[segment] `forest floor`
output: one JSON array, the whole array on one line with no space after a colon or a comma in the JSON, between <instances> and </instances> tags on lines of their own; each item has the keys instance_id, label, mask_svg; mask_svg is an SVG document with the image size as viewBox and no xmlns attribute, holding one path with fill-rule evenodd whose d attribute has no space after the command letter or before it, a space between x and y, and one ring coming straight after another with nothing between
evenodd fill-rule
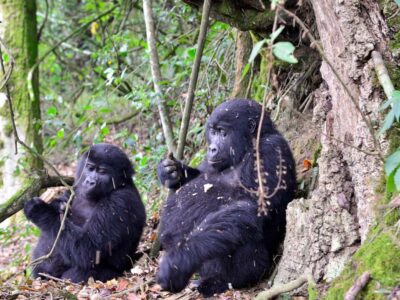
<instances>
[{"instance_id":1,"label":"forest floor","mask_svg":"<svg viewBox=\"0 0 400 300\"><path fill-rule=\"evenodd\" d=\"M158 259L154 260L147 255L154 234L151 230L151 225L146 229L138 251L143 253L142 257L134 264L132 269L122 277L105 282L96 281L89 279L88 283L83 285L57 279L42 280L26 277L31 252L37 240L37 234L34 227L20 215L14 221L15 225L5 231L1 231L0 240L0 299L88 299L92 300L105 299L119 299L139 300L155 299L180 300L203 299L192 284L179 293L174 294L161 290L160 286L153 281L158 267ZM253 299L255 295L264 289L268 284L266 280L251 289L231 290L217 296L208 299L226 300L230 299L241 300Z\"/></svg>"}]
</instances>

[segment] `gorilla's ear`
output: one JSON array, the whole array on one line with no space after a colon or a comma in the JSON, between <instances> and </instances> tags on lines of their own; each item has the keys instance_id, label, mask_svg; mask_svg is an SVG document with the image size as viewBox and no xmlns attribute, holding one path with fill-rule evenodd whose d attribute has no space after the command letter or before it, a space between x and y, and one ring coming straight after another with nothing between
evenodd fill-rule
<instances>
[{"instance_id":1,"label":"gorilla's ear","mask_svg":"<svg viewBox=\"0 0 400 300\"><path fill-rule=\"evenodd\" d=\"M257 126L256 122L253 118L249 118L248 122L249 130L251 134L254 134Z\"/></svg>"}]
</instances>

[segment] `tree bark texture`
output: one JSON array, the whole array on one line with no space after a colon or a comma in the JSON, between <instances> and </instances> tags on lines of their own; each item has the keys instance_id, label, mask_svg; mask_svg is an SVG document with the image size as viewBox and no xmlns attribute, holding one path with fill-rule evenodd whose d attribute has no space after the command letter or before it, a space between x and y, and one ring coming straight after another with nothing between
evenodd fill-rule
<instances>
[{"instance_id":1,"label":"tree bark texture","mask_svg":"<svg viewBox=\"0 0 400 300\"><path fill-rule=\"evenodd\" d=\"M41 153L43 149L42 140L40 133L41 127L41 118L39 97L38 74L37 70L33 75L32 83L34 98L29 98L27 79L27 74L36 61L38 53L37 37L36 4L35 0L0 0L0 36L16 62L9 83L16 121L20 136L29 145ZM3 180L0 184L1 202L12 196L14 192L18 190L21 184L16 173L18 161L21 157L15 154L15 149L9 112L5 90L0 92L0 174ZM40 159L30 156L24 156L32 170L41 170L43 167L43 163ZM6 53L6 48L2 47L3 54Z\"/></svg>"},{"instance_id":2,"label":"tree bark texture","mask_svg":"<svg viewBox=\"0 0 400 300\"><path fill-rule=\"evenodd\" d=\"M309 199L294 200L289 206L287 213L287 231L282 258L279 265L275 283L288 282L303 274L307 267L311 267L315 281L329 281L340 274L348 260L364 239L373 220L373 206L377 197L373 191L382 173L382 163L378 156L368 155L356 149L371 152L375 150L371 136L366 125L362 120L360 114L327 64L322 62L321 72L324 82L314 94L315 107L313 121L321 130L321 139L322 151L318 161L319 169L318 186ZM333 64L356 98L363 114L368 115L374 124L379 124L379 107L385 98L381 88L373 82L374 70L371 54L372 50L378 50L386 59L390 60L390 54L387 48L387 27L376 1L370 0L363 1L311 0L323 49L327 57ZM388 145L383 141L379 141L384 153Z\"/></svg>"},{"instance_id":3,"label":"tree bark texture","mask_svg":"<svg viewBox=\"0 0 400 300\"><path fill-rule=\"evenodd\" d=\"M233 90L231 94L231 98L250 98L250 95L247 95L247 91L249 87L249 83L251 79L251 75L249 71L245 76L242 76L244 68L248 62L252 49L252 45L253 45L250 33L249 32L237 31L236 41L236 45L235 66L236 67L235 74L235 82Z\"/></svg>"}]
</instances>

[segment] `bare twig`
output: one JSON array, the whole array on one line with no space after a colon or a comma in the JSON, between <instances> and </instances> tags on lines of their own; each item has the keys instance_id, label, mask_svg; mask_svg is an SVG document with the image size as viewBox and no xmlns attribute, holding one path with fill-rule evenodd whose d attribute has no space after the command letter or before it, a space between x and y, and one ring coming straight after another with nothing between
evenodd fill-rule
<instances>
[{"instance_id":1,"label":"bare twig","mask_svg":"<svg viewBox=\"0 0 400 300\"><path fill-rule=\"evenodd\" d=\"M272 299L279 295L283 293L289 292L296 289L300 287L305 283L310 282L308 283L313 283L312 275L308 274L303 274L298 278L286 284L279 285L275 286L268 290L260 293L256 296L255 300L265 300Z\"/></svg>"},{"instance_id":2,"label":"bare twig","mask_svg":"<svg viewBox=\"0 0 400 300\"><path fill-rule=\"evenodd\" d=\"M351 92L349 88L344 81L325 54L321 46L318 42L313 36L310 31L307 27L302 20L293 13L286 9L281 5L277 5L284 13L293 18L293 19L303 30L310 40L313 46L314 45L324 61L326 62L348 95L353 104L359 113L363 121L366 125L373 141L374 146L378 153L381 160L384 161L380 144L376 138L375 131L372 126L369 117L363 113L360 107L356 98Z\"/></svg>"},{"instance_id":3,"label":"bare twig","mask_svg":"<svg viewBox=\"0 0 400 300\"><path fill-rule=\"evenodd\" d=\"M201 21L200 32L198 38L197 48L194 65L192 71L190 79L188 91L185 103L185 106L179 135L177 157L180 161L183 158L184 148L186 142L186 138L190 119L191 112L193 104L195 90L196 88L200 65L206 37L208 26L210 9L211 5L211 0L204 0L202 12L202 17Z\"/></svg>"},{"instance_id":4,"label":"bare twig","mask_svg":"<svg viewBox=\"0 0 400 300\"><path fill-rule=\"evenodd\" d=\"M364 272L356 281L353 286L349 289L345 295L344 299L347 300L355 300L357 295L366 285L370 279L370 273L368 272Z\"/></svg>"},{"instance_id":5,"label":"bare twig","mask_svg":"<svg viewBox=\"0 0 400 300\"><path fill-rule=\"evenodd\" d=\"M46 23L47 23L49 12L49 5L48 0L45 0L46 9L45 10L45 16L43 22L40 27L37 34L37 40L40 41L43 29L44 29Z\"/></svg>"},{"instance_id":6,"label":"bare twig","mask_svg":"<svg viewBox=\"0 0 400 300\"><path fill-rule=\"evenodd\" d=\"M174 152L175 147L174 142L174 138L167 105L166 105L160 85L162 79L160 70L159 59L156 46L156 42L154 22L152 12L151 0L143 0L143 5L144 17L146 25L146 29L147 41L150 52L150 60L153 83L156 94L156 98L163 131L167 146L169 151Z\"/></svg>"},{"instance_id":7,"label":"bare twig","mask_svg":"<svg viewBox=\"0 0 400 300\"><path fill-rule=\"evenodd\" d=\"M258 192L259 196L258 200L259 206L259 212L265 213L265 205L264 201L266 193L269 193L265 189L266 184L263 184L263 176L261 159L260 154L260 145L261 133L263 126L262 126L265 114L265 108L268 98L272 97L272 93L271 93L266 90L266 95L263 99L262 109L257 131L256 144L255 151L256 149L256 159L258 186ZM268 59L267 64L267 74L266 89L270 88L269 87L271 76L273 64L273 51L272 53L273 45L272 39L269 43ZM278 14L278 9L276 10L272 33L275 32L277 26Z\"/></svg>"},{"instance_id":8,"label":"bare twig","mask_svg":"<svg viewBox=\"0 0 400 300\"><path fill-rule=\"evenodd\" d=\"M65 283L71 284L75 286L79 286L79 287L82 285L69 281L71 280L66 280L52 276L48 274L44 273L38 273L38 275L45 277L54 281Z\"/></svg>"}]
</instances>

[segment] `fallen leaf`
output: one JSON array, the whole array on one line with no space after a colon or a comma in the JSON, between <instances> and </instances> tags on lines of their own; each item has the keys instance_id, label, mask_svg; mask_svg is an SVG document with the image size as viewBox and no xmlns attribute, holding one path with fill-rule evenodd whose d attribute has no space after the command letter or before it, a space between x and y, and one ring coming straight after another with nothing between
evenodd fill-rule
<instances>
[{"instance_id":1,"label":"fallen leaf","mask_svg":"<svg viewBox=\"0 0 400 300\"><path fill-rule=\"evenodd\" d=\"M144 272L142 268L138 266L135 266L135 267L131 269L131 273L135 275L140 275L144 274Z\"/></svg>"},{"instance_id":2,"label":"fallen leaf","mask_svg":"<svg viewBox=\"0 0 400 300\"><path fill-rule=\"evenodd\" d=\"M130 282L124 279L123 279L119 281L118 284L117 291L125 290L127 287L129 283Z\"/></svg>"},{"instance_id":3,"label":"fallen leaf","mask_svg":"<svg viewBox=\"0 0 400 300\"><path fill-rule=\"evenodd\" d=\"M312 168L312 162L310 160L306 159L303 162L303 168L302 172L305 172Z\"/></svg>"}]
</instances>

